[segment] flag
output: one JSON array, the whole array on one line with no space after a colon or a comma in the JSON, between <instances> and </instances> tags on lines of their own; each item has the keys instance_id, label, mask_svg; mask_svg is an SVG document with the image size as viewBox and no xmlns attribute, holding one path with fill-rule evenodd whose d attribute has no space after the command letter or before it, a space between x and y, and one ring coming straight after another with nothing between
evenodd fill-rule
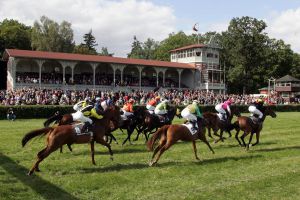
<instances>
[{"instance_id":1,"label":"flag","mask_svg":"<svg viewBox=\"0 0 300 200\"><path fill-rule=\"evenodd\" d=\"M198 23L196 23L193 27L193 31L199 32L198 31Z\"/></svg>"}]
</instances>

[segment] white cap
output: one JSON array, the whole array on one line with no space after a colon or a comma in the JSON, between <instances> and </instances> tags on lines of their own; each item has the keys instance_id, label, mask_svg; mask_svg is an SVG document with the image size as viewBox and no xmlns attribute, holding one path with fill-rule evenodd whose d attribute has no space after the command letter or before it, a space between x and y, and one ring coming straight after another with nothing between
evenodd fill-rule
<instances>
[{"instance_id":1,"label":"white cap","mask_svg":"<svg viewBox=\"0 0 300 200\"><path fill-rule=\"evenodd\" d=\"M97 98L94 100L99 101L102 99L100 97L95 97Z\"/></svg>"},{"instance_id":2,"label":"white cap","mask_svg":"<svg viewBox=\"0 0 300 200\"><path fill-rule=\"evenodd\" d=\"M199 103L199 101L197 100L193 100L193 103Z\"/></svg>"}]
</instances>

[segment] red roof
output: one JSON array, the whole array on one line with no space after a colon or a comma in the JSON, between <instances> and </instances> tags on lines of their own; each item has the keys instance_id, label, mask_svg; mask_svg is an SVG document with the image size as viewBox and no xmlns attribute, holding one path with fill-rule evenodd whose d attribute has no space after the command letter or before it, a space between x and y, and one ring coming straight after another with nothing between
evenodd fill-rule
<instances>
[{"instance_id":1,"label":"red roof","mask_svg":"<svg viewBox=\"0 0 300 200\"><path fill-rule=\"evenodd\" d=\"M194 44L192 45L186 46L179 48L171 50L170 52L174 52L187 49L198 48L206 47L206 45L204 44Z\"/></svg>"},{"instance_id":2,"label":"red roof","mask_svg":"<svg viewBox=\"0 0 300 200\"><path fill-rule=\"evenodd\" d=\"M195 65L191 64L172 62L152 60L139 59L125 58L106 56L93 55L89 55L69 53L50 52L36 51L24 50L10 49L6 49L4 53L3 58L4 60L8 60L8 57L12 57L33 58L42 59L65 60L77 61L96 62L108 63L123 64L131 64L135 65L154 66L161 67L180 68L195 69Z\"/></svg>"}]
</instances>

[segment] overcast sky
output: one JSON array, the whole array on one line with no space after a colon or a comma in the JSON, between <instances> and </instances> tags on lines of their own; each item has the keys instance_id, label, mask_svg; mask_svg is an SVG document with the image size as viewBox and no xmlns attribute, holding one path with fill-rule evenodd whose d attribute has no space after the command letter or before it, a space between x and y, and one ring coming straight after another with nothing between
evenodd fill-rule
<instances>
[{"instance_id":1,"label":"overcast sky","mask_svg":"<svg viewBox=\"0 0 300 200\"><path fill-rule=\"evenodd\" d=\"M150 38L160 41L168 36L169 33L182 30L188 34L192 32L192 27L197 21L199 24L199 31L203 33L209 31L223 31L227 29L230 20L234 17L249 16L264 20L268 26L267 31L270 37L274 37L278 39L283 39L286 43L290 44L293 50L300 53L300 0L253 0L249 1L233 0L216 0L212 1L204 0L98 0L49 0L45 1L39 0L0 0L0 21L6 18L11 19L15 19L21 22L32 26L34 21L39 20L42 14L59 23L64 20L72 23L72 27L74 31L74 38L77 44L82 43L82 36L91 29L100 47L106 46L110 52L115 53L115 56L125 57L130 50L134 34L141 41Z\"/></svg>"}]
</instances>

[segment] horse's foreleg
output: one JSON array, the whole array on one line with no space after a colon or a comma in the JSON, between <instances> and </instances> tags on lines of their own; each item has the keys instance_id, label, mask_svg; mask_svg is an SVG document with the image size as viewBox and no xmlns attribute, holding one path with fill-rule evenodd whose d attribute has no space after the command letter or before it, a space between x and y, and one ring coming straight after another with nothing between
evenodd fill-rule
<instances>
[{"instance_id":1,"label":"horse's foreleg","mask_svg":"<svg viewBox=\"0 0 300 200\"><path fill-rule=\"evenodd\" d=\"M207 127L208 131L208 136L211 138L213 138L211 134L211 128L209 127Z\"/></svg>"},{"instance_id":2,"label":"horse's foreleg","mask_svg":"<svg viewBox=\"0 0 300 200\"><path fill-rule=\"evenodd\" d=\"M72 152L71 144L67 144L68 147L71 152ZM61 148L62 148L62 147L61 146Z\"/></svg>"},{"instance_id":3,"label":"horse's foreleg","mask_svg":"<svg viewBox=\"0 0 300 200\"><path fill-rule=\"evenodd\" d=\"M95 165L96 165L94 158L94 142L93 140L90 144L91 152L92 164Z\"/></svg>"},{"instance_id":4,"label":"horse's foreleg","mask_svg":"<svg viewBox=\"0 0 300 200\"><path fill-rule=\"evenodd\" d=\"M243 134L241 137L240 137L243 143L243 146L246 147L247 146L244 140L244 139L248 134L245 130Z\"/></svg>"},{"instance_id":5,"label":"horse's foreleg","mask_svg":"<svg viewBox=\"0 0 300 200\"><path fill-rule=\"evenodd\" d=\"M254 134L255 133L251 132L249 141L247 145L247 148L245 149L249 150L249 147L251 143L252 139L252 138Z\"/></svg>"},{"instance_id":6,"label":"horse's foreleg","mask_svg":"<svg viewBox=\"0 0 300 200\"><path fill-rule=\"evenodd\" d=\"M235 137L238 142L240 146L243 146L238 137L239 131L241 130L237 130L236 135L235 133Z\"/></svg>"},{"instance_id":7,"label":"horse's foreleg","mask_svg":"<svg viewBox=\"0 0 300 200\"><path fill-rule=\"evenodd\" d=\"M127 138L123 141L122 146L127 142L127 139L131 145L132 144L131 141L131 139L130 139L132 132L133 134L134 128L133 130L129 128L127 130Z\"/></svg>"},{"instance_id":8,"label":"horse's foreleg","mask_svg":"<svg viewBox=\"0 0 300 200\"><path fill-rule=\"evenodd\" d=\"M198 134L199 139L205 143L209 148L213 154L215 153L211 146L207 140L205 135L202 131L199 133Z\"/></svg>"},{"instance_id":9,"label":"horse's foreleg","mask_svg":"<svg viewBox=\"0 0 300 200\"><path fill-rule=\"evenodd\" d=\"M195 140L192 141L194 153L196 159L199 160L200 160L198 156L197 155L197 151L196 144Z\"/></svg>"},{"instance_id":10,"label":"horse's foreleg","mask_svg":"<svg viewBox=\"0 0 300 200\"><path fill-rule=\"evenodd\" d=\"M110 144L107 143L103 138L99 138L97 141L97 143L101 144L107 147L111 156L111 160L113 160L113 152L112 152Z\"/></svg>"},{"instance_id":11,"label":"horse's foreleg","mask_svg":"<svg viewBox=\"0 0 300 200\"><path fill-rule=\"evenodd\" d=\"M61 146L60 149L60 153L63 153L63 146Z\"/></svg>"},{"instance_id":12,"label":"horse's foreleg","mask_svg":"<svg viewBox=\"0 0 300 200\"><path fill-rule=\"evenodd\" d=\"M259 130L256 134L256 142L251 146L254 146L258 144L259 142L260 135L260 131Z\"/></svg>"}]
</instances>

